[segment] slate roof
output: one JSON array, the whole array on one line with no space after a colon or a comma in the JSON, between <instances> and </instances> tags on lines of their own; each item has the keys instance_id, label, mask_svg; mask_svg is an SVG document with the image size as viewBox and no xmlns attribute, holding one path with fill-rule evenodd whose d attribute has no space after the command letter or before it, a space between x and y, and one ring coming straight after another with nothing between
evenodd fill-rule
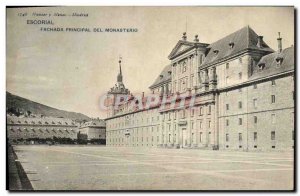
<instances>
[{"instance_id":1,"label":"slate roof","mask_svg":"<svg viewBox=\"0 0 300 196\"><path fill-rule=\"evenodd\" d=\"M252 49L269 52L274 52L263 40L262 43L262 48L261 48L257 46L258 40L258 35L248 26L247 26L211 44L207 47L209 51L206 56L205 58L202 66L212 64L227 57L237 54L242 51L246 49ZM233 47L231 48L229 44L233 42ZM217 55L215 52L213 52L217 50L218 51Z\"/></svg>"},{"instance_id":2,"label":"slate roof","mask_svg":"<svg viewBox=\"0 0 300 196\"><path fill-rule=\"evenodd\" d=\"M105 127L106 125L105 121L104 120L100 120L96 119L91 121L90 121L83 124L81 127Z\"/></svg>"},{"instance_id":3,"label":"slate roof","mask_svg":"<svg viewBox=\"0 0 300 196\"><path fill-rule=\"evenodd\" d=\"M260 61L258 63L254 68L252 76L248 79L252 80L277 74L280 73L293 70L295 69L294 58L294 46L291 46L291 47L284 49L281 53L277 52L272 53L262 57ZM281 57L283 62L279 65L276 60L280 59ZM260 70L258 65L264 65L264 69Z\"/></svg>"},{"instance_id":4,"label":"slate roof","mask_svg":"<svg viewBox=\"0 0 300 196\"><path fill-rule=\"evenodd\" d=\"M26 125L24 124L33 125L39 125L50 126L54 125L67 126L76 126L75 122L74 121L70 119L60 118L47 117L41 118L34 118L26 117L22 118L15 116L7 116L7 124L15 124Z\"/></svg>"},{"instance_id":5,"label":"slate roof","mask_svg":"<svg viewBox=\"0 0 300 196\"><path fill-rule=\"evenodd\" d=\"M168 65L164 67L164 68L158 77L157 77L155 81L149 88L152 88L167 81L171 80L171 74L168 73L172 70L172 68L171 64ZM161 76L162 74L162 78Z\"/></svg>"}]
</instances>

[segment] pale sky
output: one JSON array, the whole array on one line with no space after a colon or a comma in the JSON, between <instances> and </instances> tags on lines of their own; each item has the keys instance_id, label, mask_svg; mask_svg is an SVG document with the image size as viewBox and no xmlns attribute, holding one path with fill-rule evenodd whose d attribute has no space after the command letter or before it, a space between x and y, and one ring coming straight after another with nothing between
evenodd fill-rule
<instances>
[{"instance_id":1,"label":"pale sky","mask_svg":"<svg viewBox=\"0 0 300 196\"><path fill-rule=\"evenodd\" d=\"M120 54L123 60L122 67L124 84L132 92L148 92L148 88L154 81L162 70L169 62L167 57L186 29L187 20L187 34L188 40L193 41L195 33L199 35L200 42L207 43L212 43L225 36L248 25L259 35L264 36L264 41L273 49L277 49L277 36L280 31L283 39L283 49L294 44L294 9L290 7L200 7L69 7L50 8L7 9L7 63L6 67L7 91L23 97L55 108L82 113L92 117L103 118L107 115L100 111L98 101L100 96L104 94L115 84L118 71L118 59ZM95 27L104 28L138 28L138 33L112 33L40 32L40 26L47 27L87 27L91 29ZM88 13L89 17L37 17L41 19L51 19L55 25L26 25L26 20L37 18L32 16L32 12L41 13L64 13L68 14L77 13ZM27 17L21 17L16 14L28 12Z\"/></svg>"}]
</instances>

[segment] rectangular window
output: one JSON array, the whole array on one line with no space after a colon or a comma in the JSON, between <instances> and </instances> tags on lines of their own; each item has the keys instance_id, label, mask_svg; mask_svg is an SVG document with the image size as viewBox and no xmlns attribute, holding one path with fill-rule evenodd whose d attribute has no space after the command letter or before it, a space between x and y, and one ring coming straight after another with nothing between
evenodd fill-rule
<instances>
[{"instance_id":1,"label":"rectangular window","mask_svg":"<svg viewBox=\"0 0 300 196\"><path fill-rule=\"evenodd\" d=\"M242 79L242 72L240 72L239 75L239 79Z\"/></svg>"},{"instance_id":2,"label":"rectangular window","mask_svg":"<svg viewBox=\"0 0 300 196\"><path fill-rule=\"evenodd\" d=\"M199 115L203 115L203 108L201 106L199 110Z\"/></svg>"},{"instance_id":3,"label":"rectangular window","mask_svg":"<svg viewBox=\"0 0 300 196\"><path fill-rule=\"evenodd\" d=\"M242 125L242 118L239 118L239 125Z\"/></svg>"},{"instance_id":4,"label":"rectangular window","mask_svg":"<svg viewBox=\"0 0 300 196\"><path fill-rule=\"evenodd\" d=\"M253 140L254 138L254 141L257 141L257 132L254 132L253 138L254 136Z\"/></svg>"},{"instance_id":5,"label":"rectangular window","mask_svg":"<svg viewBox=\"0 0 300 196\"><path fill-rule=\"evenodd\" d=\"M257 98L253 99L253 107L256 108L257 108L257 99L255 99Z\"/></svg>"},{"instance_id":6,"label":"rectangular window","mask_svg":"<svg viewBox=\"0 0 300 196\"><path fill-rule=\"evenodd\" d=\"M294 140L294 129L292 132L292 140Z\"/></svg>"},{"instance_id":7,"label":"rectangular window","mask_svg":"<svg viewBox=\"0 0 300 196\"><path fill-rule=\"evenodd\" d=\"M240 109L242 108L242 102L240 100L238 104Z\"/></svg>"},{"instance_id":8,"label":"rectangular window","mask_svg":"<svg viewBox=\"0 0 300 196\"><path fill-rule=\"evenodd\" d=\"M229 63L226 63L226 69L229 69Z\"/></svg>"},{"instance_id":9,"label":"rectangular window","mask_svg":"<svg viewBox=\"0 0 300 196\"><path fill-rule=\"evenodd\" d=\"M242 133L239 133L239 140L241 143L242 139Z\"/></svg>"},{"instance_id":10,"label":"rectangular window","mask_svg":"<svg viewBox=\"0 0 300 196\"><path fill-rule=\"evenodd\" d=\"M209 119L208 124L208 128L211 128L211 121Z\"/></svg>"},{"instance_id":11,"label":"rectangular window","mask_svg":"<svg viewBox=\"0 0 300 196\"><path fill-rule=\"evenodd\" d=\"M229 140L229 134L227 132L226 137L226 142L230 141Z\"/></svg>"},{"instance_id":12,"label":"rectangular window","mask_svg":"<svg viewBox=\"0 0 300 196\"><path fill-rule=\"evenodd\" d=\"M275 140L275 131L272 131L271 134L271 140Z\"/></svg>"},{"instance_id":13,"label":"rectangular window","mask_svg":"<svg viewBox=\"0 0 300 196\"><path fill-rule=\"evenodd\" d=\"M253 87L253 89L257 89L257 84L254 84Z\"/></svg>"},{"instance_id":14,"label":"rectangular window","mask_svg":"<svg viewBox=\"0 0 300 196\"><path fill-rule=\"evenodd\" d=\"M200 121L200 126L199 124L201 130L202 128L202 121Z\"/></svg>"},{"instance_id":15,"label":"rectangular window","mask_svg":"<svg viewBox=\"0 0 300 196\"><path fill-rule=\"evenodd\" d=\"M257 124L257 116L254 116L254 124Z\"/></svg>"},{"instance_id":16,"label":"rectangular window","mask_svg":"<svg viewBox=\"0 0 300 196\"><path fill-rule=\"evenodd\" d=\"M227 118L226 122L226 126L229 126L229 120Z\"/></svg>"},{"instance_id":17,"label":"rectangular window","mask_svg":"<svg viewBox=\"0 0 300 196\"><path fill-rule=\"evenodd\" d=\"M202 136L203 136L201 131L200 134L200 144L202 141Z\"/></svg>"},{"instance_id":18,"label":"rectangular window","mask_svg":"<svg viewBox=\"0 0 300 196\"><path fill-rule=\"evenodd\" d=\"M208 109L208 114L211 114L211 106L209 104Z\"/></svg>"},{"instance_id":19,"label":"rectangular window","mask_svg":"<svg viewBox=\"0 0 300 196\"><path fill-rule=\"evenodd\" d=\"M191 117L195 116L194 115L194 108L192 108L191 111Z\"/></svg>"},{"instance_id":20,"label":"rectangular window","mask_svg":"<svg viewBox=\"0 0 300 196\"><path fill-rule=\"evenodd\" d=\"M186 64L184 62L183 67L182 73L183 71L183 74L186 70Z\"/></svg>"},{"instance_id":21,"label":"rectangular window","mask_svg":"<svg viewBox=\"0 0 300 196\"><path fill-rule=\"evenodd\" d=\"M275 103L275 95L271 95L271 103Z\"/></svg>"},{"instance_id":22,"label":"rectangular window","mask_svg":"<svg viewBox=\"0 0 300 196\"><path fill-rule=\"evenodd\" d=\"M194 133L192 133L192 145L194 142Z\"/></svg>"},{"instance_id":23,"label":"rectangular window","mask_svg":"<svg viewBox=\"0 0 300 196\"><path fill-rule=\"evenodd\" d=\"M273 80L271 81L272 85L273 86L277 85L276 84L275 80Z\"/></svg>"},{"instance_id":24,"label":"rectangular window","mask_svg":"<svg viewBox=\"0 0 300 196\"><path fill-rule=\"evenodd\" d=\"M226 104L226 110L229 110L229 104Z\"/></svg>"}]
</instances>

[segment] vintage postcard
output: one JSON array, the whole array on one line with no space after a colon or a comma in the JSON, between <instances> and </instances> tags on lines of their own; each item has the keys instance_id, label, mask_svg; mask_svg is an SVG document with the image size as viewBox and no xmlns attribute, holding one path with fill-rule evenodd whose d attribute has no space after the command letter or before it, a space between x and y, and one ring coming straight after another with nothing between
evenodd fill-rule
<instances>
[{"instance_id":1,"label":"vintage postcard","mask_svg":"<svg viewBox=\"0 0 300 196\"><path fill-rule=\"evenodd\" d=\"M295 191L295 185L295 87L295 7L201 7L197 6L149 7L60 6L56 7L6 7L6 124L7 146L7 189L11 191L29 190L64 191L163 191Z\"/></svg>"}]
</instances>

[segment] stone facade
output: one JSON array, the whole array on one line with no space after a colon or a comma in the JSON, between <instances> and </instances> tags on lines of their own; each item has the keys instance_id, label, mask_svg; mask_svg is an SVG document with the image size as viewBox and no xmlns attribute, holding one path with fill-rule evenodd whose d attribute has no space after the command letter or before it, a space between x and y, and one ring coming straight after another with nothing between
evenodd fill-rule
<instances>
[{"instance_id":1,"label":"stone facade","mask_svg":"<svg viewBox=\"0 0 300 196\"><path fill-rule=\"evenodd\" d=\"M226 149L247 150L290 149L294 148L294 46L282 50L280 36L278 40L278 50L274 51L263 41L263 37L256 34L251 28L247 26L211 44L200 43L197 35L193 41L188 41L185 33L169 55L170 64L165 67L150 88L152 94L159 94L159 103L147 107L147 98L143 95L140 100L126 89L118 94L112 88L108 95L113 95L108 108L107 125L107 146L130 146L188 148ZM115 102L116 96L122 94L129 98L120 103ZM178 96L185 97L183 105L179 106L182 99L169 100Z\"/></svg>"},{"instance_id":2,"label":"stone facade","mask_svg":"<svg viewBox=\"0 0 300 196\"><path fill-rule=\"evenodd\" d=\"M9 140L37 138L43 138L43 139L56 137L76 139L77 137L78 128L74 121L68 119L60 118L47 117L39 118L35 118L27 117L21 118L14 116L7 116L7 137Z\"/></svg>"},{"instance_id":3,"label":"stone facade","mask_svg":"<svg viewBox=\"0 0 300 196\"><path fill-rule=\"evenodd\" d=\"M84 123L83 124L79 126L79 130L80 134L84 134L87 135L87 140L98 139L106 139L106 135L105 131L106 131L105 125L105 121L101 120L94 119L94 120Z\"/></svg>"}]
</instances>

